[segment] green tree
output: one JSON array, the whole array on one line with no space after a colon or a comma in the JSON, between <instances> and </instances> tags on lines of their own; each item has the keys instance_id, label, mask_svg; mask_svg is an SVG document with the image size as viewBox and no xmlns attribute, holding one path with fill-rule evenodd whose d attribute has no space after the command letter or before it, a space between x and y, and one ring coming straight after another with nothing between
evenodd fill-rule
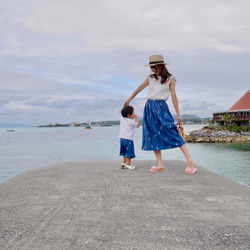
<instances>
[{"instance_id":1,"label":"green tree","mask_svg":"<svg viewBox=\"0 0 250 250\"><path fill-rule=\"evenodd\" d=\"M222 116L222 118L225 122L227 124L227 128L229 131L229 125L233 119L234 115L233 117L233 114L226 113L226 114Z\"/></svg>"}]
</instances>

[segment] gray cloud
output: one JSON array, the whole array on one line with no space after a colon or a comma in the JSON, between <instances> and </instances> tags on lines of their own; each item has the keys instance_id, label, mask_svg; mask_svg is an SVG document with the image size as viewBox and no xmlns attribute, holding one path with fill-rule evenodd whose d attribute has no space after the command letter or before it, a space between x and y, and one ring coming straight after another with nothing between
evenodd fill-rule
<instances>
[{"instance_id":1,"label":"gray cloud","mask_svg":"<svg viewBox=\"0 0 250 250\"><path fill-rule=\"evenodd\" d=\"M116 119L123 103L139 84L141 84L150 72L148 68L142 66L148 62L149 55L157 53L163 54L166 60L171 63L168 70L178 79L176 87L182 113L194 113L203 117L212 116L213 112L227 110L249 89L249 81L248 66L250 62L250 18L248 14L250 1L233 1L213 0L208 2L195 0L187 1L137 1L129 2L124 0L94 1L81 0L68 1L64 0L58 1L39 0L35 1L13 0L1 4L0 26L2 31L0 35L0 106L1 110L0 119L2 123L15 122L22 122L34 124L40 124L52 121L60 121L65 122L90 120ZM140 116L142 112L147 93L145 89L132 103ZM169 104L173 111L171 100Z\"/></svg>"}]
</instances>

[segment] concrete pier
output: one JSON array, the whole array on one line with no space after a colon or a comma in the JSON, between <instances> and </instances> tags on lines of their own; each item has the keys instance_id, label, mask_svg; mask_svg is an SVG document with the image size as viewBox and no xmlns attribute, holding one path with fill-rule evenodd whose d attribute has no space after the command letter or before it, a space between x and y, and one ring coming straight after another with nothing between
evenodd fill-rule
<instances>
[{"instance_id":1,"label":"concrete pier","mask_svg":"<svg viewBox=\"0 0 250 250\"><path fill-rule=\"evenodd\" d=\"M43 250L106 249L110 250L127 249L155 250L208 249L249 249L250 243L250 191L249 187L218 175L198 166L198 171L196 175L191 176L183 174L187 163L180 161L164 161L166 170L162 172L150 173L151 166L155 164L155 161L139 161L134 160L133 164L137 166L137 170L120 170L120 162L115 161L103 162L91 162L65 163L33 170L17 176L0 184L0 249L31 250Z\"/></svg>"}]
</instances>

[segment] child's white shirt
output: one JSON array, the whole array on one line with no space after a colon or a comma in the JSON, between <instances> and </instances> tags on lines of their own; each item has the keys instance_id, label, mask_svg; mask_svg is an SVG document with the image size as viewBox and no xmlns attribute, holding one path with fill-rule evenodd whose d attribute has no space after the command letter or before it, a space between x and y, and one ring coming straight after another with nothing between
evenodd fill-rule
<instances>
[{"instance_id":1,"label":"child's white shirt","mask_svg":"<svg viewBox=\"0 0 250 250\"><path fill-rule=\"evenodd\" d=\"M121 138L126 139L133 140L134 135L135 131L135 128L138 127L138 123L133 119L127 118L125 118L121 116L120 121L120 131L118 137Z\"/></svg>"}]
</instances>

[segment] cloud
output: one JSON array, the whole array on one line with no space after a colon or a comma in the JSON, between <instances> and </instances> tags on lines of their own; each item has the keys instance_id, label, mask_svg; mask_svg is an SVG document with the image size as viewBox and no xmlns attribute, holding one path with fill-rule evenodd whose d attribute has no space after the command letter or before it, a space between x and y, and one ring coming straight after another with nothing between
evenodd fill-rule
<instances>
[{"instance_id":1,"label":"cloud","mask_svg":"<svg viewBox=\"0 0 250 250\"><path fill-rule=\"evenodd\" d=\"M28 121L28 123L39 124L59 120L65 122L90 120L116 119L122 104L151 71L143 67L148 61L149 55L158 53L164 55L166 61L170 62L169 70L177 79L176 87L182 113L194 113L203 117L212 116L213 112L228 110L249 88L248 66L250 62L250 18L248 13L250 2L246 0L234 1L230 0L226 2L222 0L202 1L195 0L185 1L178 0L174 1L140 1L110 0L106 1L76 0L71 1L61 0L13 0L2 3L0 9L0 48L0 105L1 111L0 118L2 122ZM141 117L148 91L144 90L132 103ZM174 113L170 99L169 104Z\"/></svg>"},{"instance_id":2,"label":"cloud","mask_svg":"<svg viewBox=\"0 0 250 250\"><path fill-rule=\"evenodd\" d=\"M151 50L152 46L157 47L161 50L184 50L205 48L231 52L249 51L249 19L248 10L250 6L249 1L240 1L236 3L232 1L226 1L221 0L203 1L193 0L186 2L180 0L174 1L165 1L155 0L153 6L150 0L129 2L125 0L93 1L88 0L82 1L78 0L70 1L63 0L59 1L43 0L34 1L22 1L23 7L19 1L12 1L7 5L14 15L10 18L10 14L5 14L2 19L8 20L7 30L11 27L18 39L10 41L13 47L21 47L17 40L30 38L33 45L45 43L46 46L41 46L40 51L53 50L58 52L63 49L63 53L84 53L90 50L105 50L130 49ZM33 48L25 48L31 52ZM40 38L50 38L44 39L39 43ZM14 7L15 3L20 8ZM53 46L56 41L57 47Z\"/></svg>"}]
</instances>

